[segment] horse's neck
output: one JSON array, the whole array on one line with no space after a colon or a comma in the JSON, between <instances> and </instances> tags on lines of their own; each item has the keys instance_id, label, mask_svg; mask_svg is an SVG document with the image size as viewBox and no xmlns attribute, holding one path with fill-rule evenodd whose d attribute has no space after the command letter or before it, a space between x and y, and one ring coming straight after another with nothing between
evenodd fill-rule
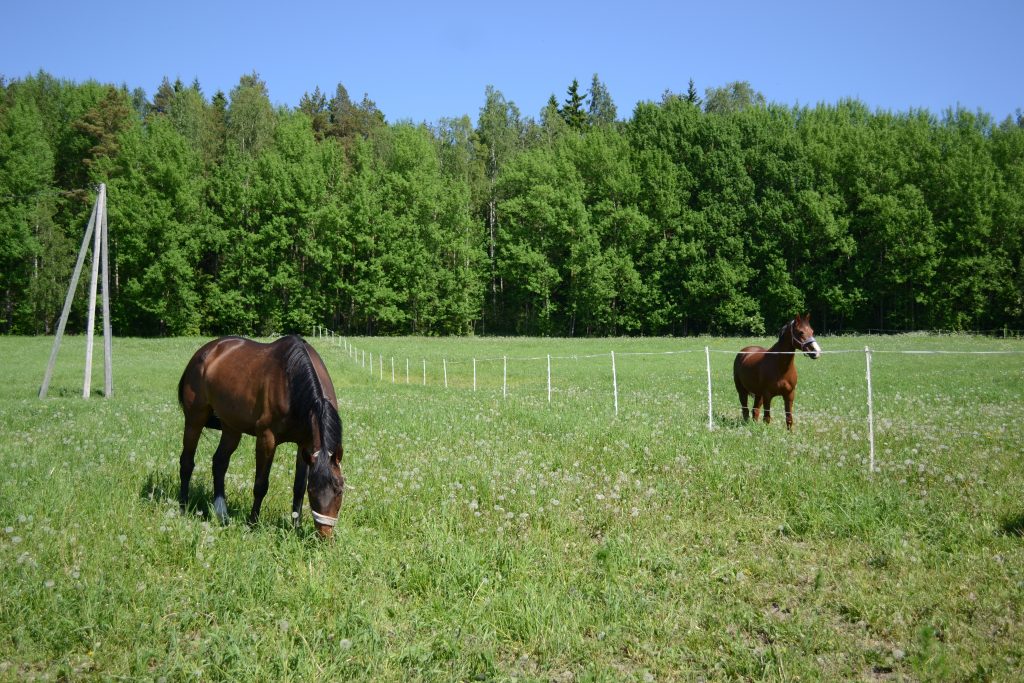
<instances>
[{"instance_id":1,"label":"horse's neck","mask_svg":"<svg viewBox=\"0 0 1024 683\"><path fill-rule=\"evenodd\" d=\"M788 327L769 350L769 351L781 354L775 357L780 364L787 364L792 363L795 356L794 352L795 348L792 342L792 337Z\"/></svg>"}]
</instances>

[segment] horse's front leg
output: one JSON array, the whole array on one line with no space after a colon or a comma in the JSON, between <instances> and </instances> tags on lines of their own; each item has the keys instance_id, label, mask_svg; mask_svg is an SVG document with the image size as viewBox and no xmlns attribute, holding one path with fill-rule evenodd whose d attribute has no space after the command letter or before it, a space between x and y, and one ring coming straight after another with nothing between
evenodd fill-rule
<instances>
[{"instance_id":1,"label":"horse's front leg","mask_svg":"<svg viewBox=\"0 0 1024 683\"><path fill-rule=\"evenodd\" d=\"M759 420L763 401L763 397L760 395L755 395L752 414L752 418L755 422Z\"/></svg>"},{"instance_id":2,"label":"horse's front leg","mask_svg":"<svg viewBox=\"0 0 1024 683\"><path fill-rule=\"evenodd\" d=\"M771 402L773 397L770 395L765 395L763 399L764 411L764 415L763 420L766 425L771 423Z\"/></svg>"},{"instance_id":3,"label":"horse's front leg","mask_svg":"<svg viewBox=\"0 0 1024 683\"><path fill-rule=\"evenodd\" d=\"M294 528L299 528L304 496L306 491L308 470L307 462L301 445L297 451L295 467L295 476L293 488L293 495L292 516Z\"/></svg>"},{"instance_id":4,"label":"horse's front leg","mask_svg":"<svg viewBox=\"0 0 1024 683\"><path fill-rule=\"evenodd\" d=\"M273 434L269 432L265 432L257 436L256 451L256 466L253 490L253 506L249 518L250 525L255 524L258 519L262 503L269 487L269 476L276 448L276 440Z\"/></svg>"},{"instance_id":5,"label":"horse's front leg","mask_svg":"<svg viewBox=\"0 0 1024 683\"><path fill-rule=\"evenodd\" d=\"M792 431L793 425L793 415L792 410L794 398L794 392L791 392L783 396L785 407L785 414L787 430Z\"/></svg>"},{"instance_id":6,"label":"horse's front leg","mask_svg":"<svg viewBox=\"0 0 1024 683\"><path fill-rule=\"evenodd\" d=\"M214 495L213 508L221 524L227 523L228 517L225 495L225 477L231 456L237 448L242 434L222 429L221 439L213 457L212 467L213 471Z\"/></svg>"}]
</instances>

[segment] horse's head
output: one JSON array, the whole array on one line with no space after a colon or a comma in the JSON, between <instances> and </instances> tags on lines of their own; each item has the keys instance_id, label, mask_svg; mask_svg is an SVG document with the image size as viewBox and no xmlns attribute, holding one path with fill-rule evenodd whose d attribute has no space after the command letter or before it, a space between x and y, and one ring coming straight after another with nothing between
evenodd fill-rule
<instances>
[{"instance_id":1,"label":"horse's head","mask_svg":"<svg viewBox=\"0 0 1024 683\"><path fill-rule=\"evenodd\" d=\"M329 400L320 398L311 413L311 427L313 439L311 460L307 481L307 492L313 519L318 534L323 538L330 538L337 522L344 492L345 479L341 472L342 448L342 427L340 418L335 407Z\"/></svg>"},{"instance_id":2,"label":"horse's head","mask_svg":"<svg viewBox=\"0 0 1024 683\"><path fill-rule=\"evenodd\" d=\"M781 334L790 336L792 345L795 350L799 350L812 359L818 359L823 351L814 337L814 332L809 322L810 315L809 313L804 316L798 315L786 325Z\"/></svg>"},{"instance_id":3,"label":"horse's head","mask_svg":"<svg viewBox=\"0 0 1024 683\"><path fill-rule=\"evenodd\" d=\"M313 519L318 534L323 538L330 538L337 522L343 498L345 481L340 468L340 453L318 450L312 454L312 463L307 481L307 492Z\"/></svg>"}]
</instances>

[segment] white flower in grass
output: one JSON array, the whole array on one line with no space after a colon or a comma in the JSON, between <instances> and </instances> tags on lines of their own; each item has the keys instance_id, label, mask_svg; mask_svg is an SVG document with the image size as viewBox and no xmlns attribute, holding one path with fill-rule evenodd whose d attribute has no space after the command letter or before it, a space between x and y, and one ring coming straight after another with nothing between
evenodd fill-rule
<instances>
[{"instance_id":1,"label":"white flower in grass","mask_svg":"<svg viewBox=\"0 0 1024 683\"><path fill-rule=\"evenodd\" d=\"M339 642L339 648L343 650L347 650L352 647L352 643L350 639L346 638L342 638Z\"/></svg>"},{"instance_id":2,"label":"white flower in grass","mask_svg":"<svg viewBox=\"0 0 1024 683\"><path fill-rule=\"evenodd\" d=\"M48 579L44 582L44 586L49 589L53 588L55 585L55 581L52 579Z\"/></svg>"}]
</instances>

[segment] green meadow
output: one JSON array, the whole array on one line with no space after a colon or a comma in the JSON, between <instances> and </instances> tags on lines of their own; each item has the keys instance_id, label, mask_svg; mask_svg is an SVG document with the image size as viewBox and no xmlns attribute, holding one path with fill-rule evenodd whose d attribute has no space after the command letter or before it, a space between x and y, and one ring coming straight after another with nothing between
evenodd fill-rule
<instances>
[{"instance_id":1,"label":"green meadow","mask_svg":"<svg viewBox=\"0 0 1024 683\"><path fill-rule=\"evenodd\" d=\"M1024 342L968 336L909 335L890 337L822 337L823 359L800 358L795 430L787 433L779 398L770 425L742 423L731 377L732 351L756 339L361 338L313 339L333 376L344 426L344 470L349 486L333 542L318 541L306 510L299 533L289 519L294 446L279 447L259 525L246 526L254 469L253 438L245 437L227 472L229 524L210 521L211 459L217 433L202 438L188 514L179 514L177 498L181 421L175 386L187 360L205 338L114 339L114 395L102 398L102 353L96 354L92 399L80 398L85 339L65 338L47 400L36 398L53 338L0 337L0 680L364 680L373 681L978 680L1011 681L1024 679L1024 427ZM871 346L876 472L869 472L865 346ZM909 354L905 351L999 351L1007 354ZM707 346L713 388L709 424ZM618 409L614 397L610 352L614 351Z\"/></svg>"}]
</instances>

